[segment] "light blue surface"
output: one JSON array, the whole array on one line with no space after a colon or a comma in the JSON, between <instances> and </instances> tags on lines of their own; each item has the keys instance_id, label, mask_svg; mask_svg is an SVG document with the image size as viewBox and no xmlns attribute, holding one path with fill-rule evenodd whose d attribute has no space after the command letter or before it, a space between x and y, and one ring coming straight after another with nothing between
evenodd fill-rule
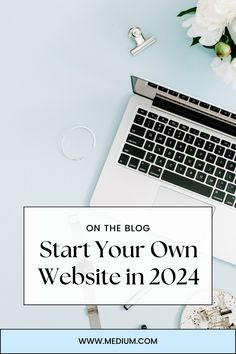
<instances>
[{"instance_id":1,"label":"light blue surface","mask_svg":"<svg viewBox=\"0 0 236 354\"><path fill-rule=\"evenodd\" d=\"M188 353L235 353L235 335L234 331L191 331L187 330L183 331L149 330L121 330L95 331L83 330L77 331L73 330L61 331L47 330L49 331L26 331L28 330L16 331L2 331L2 352L6 353L101 353ZM82 338L101 339L119 338L123 339L134 338L143 340L147 337L147 340L157 338L158 344L79 344L77 340Z\"/></svg>"},{"instance_id":2,"label":"light blue surface","mask_svg":"<svg viewBox=\"0 0 236 354\"><path fill-rule=\"evenodd\" d=\"M142 76L236 111L235 92L214 75L210 67L213 54L199 46L190 49L190 41L181 25L182 20L175 16L178 12L193 5L195 1L185 0L174 1L170 0L67 0L0 0L0 95L1 99L0 112L1 127L0 134L1 182L0 186L1 208L0 234L1 238L0 256L1 262L0 327L43 328L82 328L89 327L86 309L82 307L23 307L22 290L22 205L88 205L90 198L131 93L130 74ZM106 328L138 328L144 322L151 328L169 328L178 327L182 309L178 307L133 307L128 313L120 307L100 307L102 326ZM58 146L59 138L66 129L76 124L88 126L96 134L97 144L92 154L80 162L70 161L63 157ZM215 287L222 288L236 294L236 267L215 260ZM127 35L129 27L139 25L146 36L153 35L157 37L157 43L134 58L128 52L134 45Z\"/></svg>"}]
</instances>

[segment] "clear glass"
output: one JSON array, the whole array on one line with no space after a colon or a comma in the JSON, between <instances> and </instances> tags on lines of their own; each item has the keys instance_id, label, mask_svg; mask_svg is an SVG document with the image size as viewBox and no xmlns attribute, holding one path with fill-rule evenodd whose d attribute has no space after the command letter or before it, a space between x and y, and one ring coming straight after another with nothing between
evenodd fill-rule
<instances>
[{"instance_id":1,"label":"clear glass","mask_svg":"<svg viewBox=\"0 0 236 354\"><path fill-rule=\"evenodd\" d=\"M84 126L76 125L66 130L63 134L60 140L60 149L64 157L70 160L78 161L82 160L88 156L96 146L96 139L95 135L92 130Z\"/></svg>"}]
</instances>

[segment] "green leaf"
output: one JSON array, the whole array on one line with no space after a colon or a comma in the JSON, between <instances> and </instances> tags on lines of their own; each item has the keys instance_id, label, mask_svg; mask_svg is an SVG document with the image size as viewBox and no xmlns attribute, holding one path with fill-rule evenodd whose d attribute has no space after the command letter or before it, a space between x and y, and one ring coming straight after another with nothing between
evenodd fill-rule
<instances>
[{"instance_id":1,"label":"green leaf","mask_svg":"<svg viewBox=\"0 0 236 354\"><path fill-rule=\"evenodd\" d=\"M214 49L215 47L215 45L211 46L209 46L203 45L204 48L210 49Z\"/></svg>"},{"instance_id":2,"label":"green leaf","mask_svg":"<svg viewBox=\"0 0 236 354\"><path fill-rule=\"evenodd\" d=\"M189 9L181 12L177 15L177 17L181 17L189 14L193 14L196 13L197 7L193 7Z\"/></svg>"},{"instance_id":3,"label":"green leaf","mask_svg":"<svg viewBox=\"0 0 236 354\"><path fill-rule=\"evenodd\" d=\"M220 41L226 43L226 44L230 44L232 41L230 37L228 35L225 34L221 37Z\"/></svg>"},{"instance_id":4,"label":"green leaf","mask_svg":"<svg viewBox=\"0 0 236 354\"><path fill-rule=\"evenodd\" d=\"M236 60L236 53L232 54L231 55L231 63L235 58Z\"/></svg>"},{"instance_id":5,"label":"green leaf","mask_svg":"<svg viewBox=\"0 0 236 354\"><path fill-rule=\"evenodd\" d=\"M193 46L199 43L201 37L194 37L192 41L191 46Z\"/></svg>"},{"instance_id":6,"label":"green leaf","mask_svg":"<svg viewBox=\"0 0 236 354\"><path fill-rule=\"evenodd\" d=\"M231 53L231 61L236 58L236 46L234 45L235 46L231 47L232 52Z\"/></svg>"},{"instance_id":7,"label":"green leaf","mask_svg":"<svg viewBox=\"0 0 236 354\"><path fill-rule=\"evenodd\" d=\"M229 32L227 27L226 26L224 33L221 38L220 41L221 41L232 46L234 45L234 43Z\"/></svg>"}]
</instances>

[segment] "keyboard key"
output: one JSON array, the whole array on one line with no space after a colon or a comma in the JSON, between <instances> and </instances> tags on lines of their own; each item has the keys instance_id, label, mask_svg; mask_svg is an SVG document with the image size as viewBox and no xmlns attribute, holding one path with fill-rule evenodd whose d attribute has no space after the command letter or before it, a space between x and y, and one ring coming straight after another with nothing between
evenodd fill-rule
<instances>
[{"instance_id":1,"label":"keyboard key","mask_svg":"<svg viewBox=\"0 0 236 354\"><path fill-rule=\"evenodd\" d=\"M145 140L144 139L139 137L132 134L129 134L127 140L128 143L141 147L143 146Z\"/></svg>"},{"instance_id":2,"label":"keyboard key","mask_svg":"<svg viewBox=\"0 0 236 354\"><path fill-rule=\"evenodd\" d=\"M229 194L228 193L225 199L225 204L229 205L230 206L234 206L234 205L236 198L236 197Z\"/></svg>"},{"instance_id":3,"label":"keyboard key","mask_svg":"<svg viewBox=\"0 0 236 354\"><path fill-rule=\"evenodd\" d=\"M158 89L163 92L166 92L167 94L168 90L168 89L164 87L160 86L158 86Z\"/></svg>"},{"instance_id":4,"label":"keyboard key","mask_svg":"<svg viewBox=\"0 0 236 354\"><path fill-rule=\"evenodd\" d=\"M164 170L161 179L165 181L173 184L183 188L199 194L208 197L210 197L213 189L212 188L201 183L197 182L193 180L177 174L170 171Z\"/></svg>"},{"instance_id":5,"label":"keyboard key","mask_svg":"<svg viewBox=\"0 0 236 354\"><path fill-rule=\"evenodd\" d=\"M169 122L170 127L171 126L177 128L179 124L178 122L171 120Z\"/></svg>"},{"instance_id":6,"label":"keyboard key","mask_svg":"<svg viewBox=\"0 0 236 354\"><path fill-rule=\"evenodd\" d=\"M218 107L212 106L210 108L211 111L218 113L220 112L220 109Z\"/></svg>"},{"instance_id":7,"label":"keyboard key","mask_svg":"<svg viewBox=\"0 0 236 354\"><path fill-rule=\"evenodd\" d=\"M233 150L227 149L224 156L226 158L232 160L234 159L235 153Z\"/></svg>"},{"instance_id":8,"label":"keyboard key","mask_svg":"<svg viewBox=\"0 0 236 354\"><path fill-rule=\"evenodd\" d=\"M195 156L194 155L196 151L196 148L190 145L188 145L186 150L185 153L191 156Z\"/></svg>"},{"instance_id":9,"label":"keyboard key","mask_svg":"<svg viewBox=\"0 0 236 354\"><path fill-rule=\"evenodd\" d=\"M118 163L123 165L127 165L129 158L129 156L125 154L121 154L119 159L118 162Z\"/></svg>"},{"instance_id":10,"label":"keyboard key","mask_svg":"<svg viewBox=\"0 0 236 354\"><path fill-rule=\"evenodd\" d=\"M139 114L146 116L147 115L147 111L141 108L139 108L138 111Z\"/></svg>"},{"instance_id":11,"label":"keyboard key","mask_svg":"<svg viewBox=\"0 0 236 354\"><path fill-rule=\"evenodd\" d=\"M139 164L140 160L133 157L130 159L130 161L128 165L130 168L137 169L137 168Z\"/></svg>"},{"instance_id":12,"label":"keyboard key","mask_svg":"<svg viewBox=\"0 0 236 354\"><path fill-rule=\"evenodd\" d=\"M226 147L230 147L231 143L225 140L222 140L221 143L221 145Z\"/></svg>"},{"instance_id":13,"label":"keyboard key","mask_svg":"<svg viewBox=\"0 0 236 354\"><path fill-rule=\"evenodd\" d=\"M169 126L168 125L165 129L164 134L166 134L168 136L172 137L174 133L175 129Z\"/></svg>"},{"instance_id":14,"label":"keyboard key","mask_svg":"<svg viewBox=\"0 0 236 354\"><path fill-rule=\"evenodd\" d=\"M177 152L174 159L176 161L182 163L184 159L185 155L181 153L179 153Z\"/></svg>"},{"instance_id":15,"label":"keyboard key","mask_svg":"<svg viewBox=\"0 0 236 354\"><path fill-rule=\"evenodd\" d=\"M192 128L190 128L190 133L194 135L199 135L200 131L199 133L199 130Z\"/></svg>"},{"instance_id":16,"label":"keyboard key","mask_svg":"<svg viewBox=\"0 0 236 354\"><path fill-rule=\"evenodd\" d=\"M236 163L231 161L228 161L226 165L226 169L230 171L234 172L236 167Z\"/></svg>"},{"instance_id":17,"label":"keyboard key","mask_svg":"<svg viewBox=\"0 0 236 354\"><path fill-rule=\"evenodd\" d=\"M180 124L179 129L185 131L186 133L189 129L189 127L183 124Z\"/></svg>"},{"instance_id":18,"label":"keyboard key","mask_svg":"<svg viewBox=\"0 0 236 354\"><path fill-rule=\"evenodd\" d=\"M218 137L212 136L211 136L210 140L215 143L219 144L220 143L220 139Z\"/></svg>"},{"instance_id":19,"label":"keyboard key","mask_svg":"<svg viewBox=\"0 0 236 354\"><path fill-rule=\"evenodd\" d=\"M201 160L197 160L194 167L195 168L198 170L203 171L205 166L205 162L204 162Z\"/></svg>"},{"instance_id":20,"label":"keyboard key","mask_svg":"<svg viewBox=\"0 0 236 354\"><path fill-rule=\"evenodd\" d=\"M214 154L208 153L206 157L206 161L212 163L214 163L216 159L216 156Z\"/></svg>"},{"instance_id":21,"label":"keyboard key","mask_svg":"<svg viewBox=\"0 0 236 354\"><path fill-rule=\"evenodd\" d=\"M236 190L236 185L229 183L228 182L227 188L228 189L226 189L228 193L233 194L235 194Z\"/></svg>"},{"instance_id":22,"label":"keyboard key","mask_svg":"<svg viewBox=\"0 0 236 354\"><path fill-rule=\"evenodd\" d=\"M151 130L148 130L146 133L145 138L150 140L154 140L156 135L156 133Z\"/></svg>"},{"instance_id":23,"label":"keyboard key","mask_svg":"<svg viewBox=\"0 0 236 354\"><path fill-rule=\"evenodd\" d=\"M184 141L185 142L189 144L192 144L195 138L194 136L190 134L186 134Z\"/></svg>"},{"instance_id":24,"label":"keyboard key","mask_svg":"<svg viewBox=\"0 0 236 354\"><path fill-rule=\"evenodd\" d=\"M183 100L188 101L188 99L189 97L183 94L179 94L179 98L181 98Z\"/></svg>"},{"instance_id":25,"label":"keyboard key","mask_svg":"<svg viewBox=\"0 0 236 354\"><path fill-rule=\"evenodd\" d=\"M180 174L184 175L184 174L186 170L186 166L182 165L183 164L178 164L175 171Z\"/></svg>"},{"instance_id":26,"label":"keyboard key","mask_svg":"<svg viewBox=\"0 0 236 354\"><path fill-rule=\"evenodd\" d=\"M212 199L217 200L215 201L223 202L223 201L225 197L225 193L219 190L214 190L214 192L212 196Z\"/></svg>"},{"instance_id":27,"label":"keyboard key","mask_svg":"<svg viewBox=\"0 0 236 354\"><path fill-rule=\"evenodd\" d=\"M176 144L176 140L171 138L167 138L166 144L165 144L167 147L174 148L175 144Z\"/></svg>"},{"instance_id":28,"label":"keyboard key","mask_svg":"<svg viewBox=\"0 0 236 354\"><path fill-rule=\"evenodd\" d=\"M142 161L141 162L139 167L139 171L144 172L142 173L147 173L150 165L149 163Z\"/></svg>"},{"instance_id":29,"label":"keyboard key","mask_svg":"<svg viewBox=\"0 0 236 354\"><path fill-rule=\"evenodd\" d=\"M149 175L154 176L152 177L160 178L162 171L163 170L159 167L154 165L152 165L149 171Z\"/></svg>"},{"instance_id":30,"label":"keyboard key","mask_svg":"<svg viewBox=\"0 0 236 354\"><path fill-rule=\"evenodd\" d=\"M232 119L236 119L236 114L232 113L231 112L231 117Z\"/></svg>"},{"instance_id":31,"label":"keyboard key","mask_svg":"<svg viewBox=\"0 0 236 354\"><path fill-rule=\"evenodd\" d=\"M216 189L217 188L221 190L224 190L226 186L227 183L223 180L218 180L216 185Z\"/></svg>"},{"instance_id":32,"label":"keyboard key","mask_svg":"<svg viewBox=\"0 0 236 354\"><path fill-rule=\"evenodd\" d=\"M189 168L188 169L186 173L186 176L192 178L194 178L197 172L195 169Z\"/></svg>"},{"instance_id":33,"label":"keyboard key","mask_svg":"<svg viewBox=\"0 0 236 354\"><path fill-rule=\"evenodd\" d=\"M225 116L228 117L230 116L230 112L225 110L221 110L220 113Z\"/></svg>"},{"instance_id":34,"label":"keyboard key","mask_svg":"<svg viewBox=\"0 0 236 354\"><path fill-rule=\"evenodd\" d=\"M214 151L216 154L222 156L224 154L225 150L225 148L221 146L216 146L215 150Z\"/></svg>"},{"instance_id":35,"label":"keyboard key","mask_svg":"<svg viewBox=\"0 0 236 354\"><path fill-rule=\"evenodd\" d=\"M153 163L155 161L156 155L152 153L148 152L146 156L145 160L151 163Z\"/></svg>"},{"instance_id":36,"label":"keyboard key","mask_svg":"<svg viewBox=\"0 0 236 354\"><path fill-rule=\"evenodd\" d=\"M176 163L174 161L168 160L165 167L166 169L174 171L173 170L175 169Z\"/></svg>"},{"instance_id":37,"label":"keyboard key","mask_svg":"<svg viewBox=\"0 0 236 354\"><path fill-rule=\"evenodd\" d=\"M157 89L158 87L155 83L149 82L148 81L148 86L153 87L151 88Z\"/></svg>"},{"instance_id":38,"label":"keyboard key","mask_svg":"<svg viewBox=\"0 0 236 354\"><path fill-rule=\"evenodd\" d=\"M215 170L215 166L210 164L207 164L205 168L205 172L209 174L213 174Z\"/></svg>"},{"instance_id":39,"label":"keyboard key","mask_svg":"<svg viewBox=\"0 0 236 354\"><path fill-rule=\"evenodd\" d=\"M147 128L152 129L153 127L155 122L154 121L154 120L147 118L145 121L144 126Z\"/></svg>"},{"instance_id":40,"label":"keyboard key","mask_svg":"<svg viewBox=\"0 0 236 354\"><path fill-rule=\"evenodd\" d=\"M170 159L172 159L174 155L175 151L171 149L167 148L165 152L164 156Z\"/></svg>"},{"instance_id":41,"label":"keyboard key","mask_svg":"<svg viewBox=\"0 0 236 354\"><path fill-rule=\"evenodd\" d=\"M150 151L152 151L154 149L155 143L150 141L146 141L145 146L144 144L144 149Z\"/></svg>"},{"instance_id":42,"label":"keyboard key","mask_svg":"<svg viewBox=\"0 0 236 354\"><path fill-rule=\"evenodd\" d=\"M164 157L158 156L157 157L155 163L155 164L160 166L163 167L164 167L166 160Z\"/></svg>"},{"instance_id":43,"label":"keyboard key","mask_svg":"<svg viewBox=\"0 0 236 354\"><path fill-rule=\"evenodd\" d=\"M162 155L163 154L165 149L164 146L157 144L156 145L156 146L154 150L155 153L159 155Z\"/></svg>"},{"instance_id":44,"label":"keyboard key","mask_svg":"<svg viewBox=\"0 0 236 354\"><path fill-rule=\"evenodd\" d=\"M210 105L204 102L200 102L200 106L207 109L211 106Z\"/></svg>"},{"instance_id":45,"label":"keyboard key","mask_svg":"<svg viewBox=\"0 0 236 354\"><path fill-rule=\"evenodd\" d=\"M161 115L158 119L159 121L165 124L169 123L168 122L168 119L162 116Z\"/></svg>"},{"instance_id":46,"label":"keyboard key","mask_svg":"<svg viewBox=\"0 0 236 354\"><path fill-rule=\"evenodd\" d=\"M206 174L202 172L198 172L196 177L196 181L197 180L201 182L204 183L207 175Z\"/></svg>"},{"instance_id":47,"label":"keyboard key","mask_svg":"<svg viewBox=\"0 0 236 354\"><path fill-rule=\"evenodd\" d=\"M235 174L231 172L226 172L225 179L226 180L230 182L233 182L235 179Z\"/></svg>"},{"instance_id":48,"label":"keyboard key","mask_svg":"<svg viewBox=\"0 0 236 354\"><path fill-rule=\"evenodd\" d=\"M133 124L130 131L131 131L131 133L138 135L143 137L146 131L146 129L138 125Z\"/></svg>"},{"instance_id":49,"label":"keyboard key","mask_svg":"<svg viewBox=\"0 0 236 354\"><path fill-rule=\"evenodd\" d=\"M176 146L176 150L183 152L184 152L185 148L186 148L186 144L182 142L177 142Z\"/></svg>"},{"instance_id":50,"label":"keyboard key","mask_svg":"<svg viewBox=\"0 0 236 354\"><path fill-rule=\"evenodd\" d=\"M196 147L201 148L204 146L205 140L200 138L196 138L194 144Z\"/></svg>"},{"instance_id":51,"label":"keyboard key","mask_svg":"<svg viewBox=\"0 0 236 354\"><path fill-rule=\"evenodd\" d=\"M214 150L215 146L215 144L211 142L207 141L205 144L204 149L210 152L212 152Z\"/></svg>"},{"instance_id":52,"label":"keyboard key","mask_svg":"<svg viewBox=\"0 0 236 354\"><path fill-rule=\"evenodd\" d=\"M180 130L176 130L174 137L175 138L179 140L183 140L185 133L184 132Z\"/></svg>"},{"instance_id":53,"label":"keyboard key","mask_svg":"<svg viewBox=\"0 0 236 354\"><path fill-rule=\"evenodd\" d=\"M170 90L169 89L168 93L173 96L177 97L178 95L178 93L176 91Z\"/></svg>"},{"instance_id":54,"label":"keyboard key","mask_svg":"<svg viewBox=\"0 0 236 354\"><path fill-rule=\"evenodd\" d=\"M218 157L216 161L216 165L222 167L224 167L226 163L226 159L222 158L223 157Z\"/></svg>"},{"instance_id":55,"label":"keyboard key","mask_svg":"<svg viewBox=\"0 0 236 354\"><path fill-rule=\"evenodd\" d=\"M233 150L236 150L236 144L232 144L231 147Z\"/></svg>"},{"instance_id":56,"label":"keyboard key","mask_svg":"<svg viewBox=\"0 0 236 354\"><path fill-rule=\"evenodd\" d=\"M207 184L211 186L214 186L216 183L217 179L216 178L212 176L208 176L206 181L206 185Z\"/></svg>"},{"instance_id":57,"label":"keyboard key","mask_svg":"<svg viewBox=\"0 0 236 354\"><path fill-rule=\"evenodd\" d=\"M188 156L186 156L184 163L186 165L192 167L195 161L196 160L192 157Z\"/></svg>"},{"instance_id":58,"label":"keyboard key","mask_svg":"<svg viewBox=\"0 0 236 354\"><path fill-rule=\"evenodd\" d=\"M215 172L215 176L218 177L222 179L224 178L225 170L218 167Z\"/></svg>"},{"instance_id":59,"label":"keyboard key","mask_svg":"<svg viewBox=\"0 0 236 354\"><path fill-rule=\"evenodd\" d=\"M201 137L207 140L208 139L210 138L210 135L204 132L202 132L200 133L200 137Z\"/></svg>"},{"instance_id":60,"label":"keyboard key","mask_svg":"<svg viewBox=\"0 0 236 354\"><path fill-rule=\"evenodd\" d=\"M198 149L196 155L197 158L203 160L204 160L205 156L206 156L206 152L204 150Z\"/></svg>"},{"instance_id":61,"label":"keyboard key","mask_svg":"<svg viewBox=\"0 0 236 354\"><path fill-rule=\"evenodd\" d=\"M136 124L141 125L143 124L145 118L143 116L137 115L136 114L134 121Z\"/></svg>"},{"instance_id":62,"label":"keyboard key","mask_svg":"<svg viewBox=\"0 0 236 354\"><path fill-rule=\"evenodd\" d=\"M192 104L198 105L199 101L197 99L190 97L189 102L194 103Z\"/></svg>"},{"instance_id":63,"label":"keyboard key","mask_svg":"<svg viewBox=\"0 0 236 354\"><path fill-rule=\"evenodd\" d=\"M156 141L157 143L164 144L164 143L166 139L167 138L163 135L159 134L157 134Z\"/></svg>"},{"instance_id":64,"label":"keyboard key","mask_svg":"<svg viewBox=\"0 0 236 354\"><path fill-rule=\"evenodd\" d=\"M154 130L161 133L163 132L165 125L161 123L157 122L155 125Z\"/></svg>"},{"instance_id":65,"label":"keyboard key","mask_svg":"<svg viewBox=\"0 0 236 354\"><path fill-rule=\"evenodd\" d=\"M143 159L146 153L145 150L141 149L131 145L127 144L126 143L123 149L123 152L132 156L137 157L141 159Z\"/></svg>"},{"instance_id":66,"label":"keyboard key","mask_svg":"<svg viewBox=\"0 0 236 354\"><path fill-rule=\"evenodd\" d=\"M149 117L155 120L158 118L158 115L154 113L150 112L148 113L148 117Z\"/></svg>"}]
</instances>

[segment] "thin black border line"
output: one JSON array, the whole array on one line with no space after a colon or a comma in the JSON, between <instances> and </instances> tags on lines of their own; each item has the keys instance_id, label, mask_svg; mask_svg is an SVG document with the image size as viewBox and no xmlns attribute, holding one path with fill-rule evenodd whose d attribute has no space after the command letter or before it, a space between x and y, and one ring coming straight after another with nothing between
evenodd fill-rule
<instances>
[{"instance_id":1,"label":"thin black border line","mask_svg":"<svg viewBox=\"0 0 236 354\"><path fill-rule=\"evenodd\" d=\"M87 327L89 328L80 328L76 327L68 328L46 328L48 327L40 328L32 328L24 327L26 328L21 327L23 328L1 328L1 331L117 331L146 331L144 332L153 331L201 331L205 332L206 330L205 329L197 328L150 328L143 330L145 329L137 328L96 328L98 329ZM208 332L214 331L218 332L219 331L224 331L235 332L236 335L236 329L227 329L223 328L221 329L207 329Z\"/></svg>"},{"instance_id":2,"label":"thin black border line","mask_svg":"<svg viewBox=\"0 0 236 354\"><path fill-rule=\"evenodd\" d=\"M214 207L209 205L209 206L165 206L158 205L156 206L146 206L148 205L143 206L137 205L133 206L129 205L121 206L122 205L114 206L115 205L108 206L110 205L105 206L97 205L99 206L79 205L71 205L73 206L67 205L59 205L61 206L55 205L57 206L49 205L45 206L41 205L34 205L32 206L26 205L22 207L24 208L22 209L29 208L188 208L186 209L193 208L209 208L213 209Z\"/></svg>"},{"instance_id":3,"label":"thin black border line","mask_svg":"<svg viewBox=\"0 0 236 354\"><path fill-rule=\"evenodd\" d=\"M25 306L25 207L23 207L23 306Z\"/></svg>"},{"instance_id":4,"label":"thin black border line","mask_svg":"<svg viewBox=\"0 0 236 354\"><path fill-rule=\"evenodd\" d=\"M236 329L234 333L235 339L235 354L236 352Z\"/></svg>"},{"instance_id":5,"label":"thin black border line","mask_svg":"<svg viewBox=\"0 0 236 354\"><path fill-rule=\"evenodd\" d=\"M214 218L213 207L211 207L211 305L213 304L214 296L213 297L214 280L214 248L213 243L214 245Z\"/></svg>"},{"instance_id":6,"label":"thin black border line","mask_svg":"<svg viewBox=\"0 0 236 354\"><path fill-rule=\"evenodd\" d=\"M185 305L192 306L208 306L213 304L213 207L211 206L162 206L104 206L37 206L23 206L23 247L25 247L25 209L36 208L95 208L159 208L157 209L164 208L169 209L178 208L187 209L200 208L211 209L211 304L187 304L183 303L173 304L135 304L135 306L187 306ZM32 306L54 306L52 307L59 306L89 306L95 304L26 304L25 301L25 249L23 249L23 306L31 307ZM96 306L122 306L122 304L103 304L97 303Z\"/></svg>"}]
</instances>

